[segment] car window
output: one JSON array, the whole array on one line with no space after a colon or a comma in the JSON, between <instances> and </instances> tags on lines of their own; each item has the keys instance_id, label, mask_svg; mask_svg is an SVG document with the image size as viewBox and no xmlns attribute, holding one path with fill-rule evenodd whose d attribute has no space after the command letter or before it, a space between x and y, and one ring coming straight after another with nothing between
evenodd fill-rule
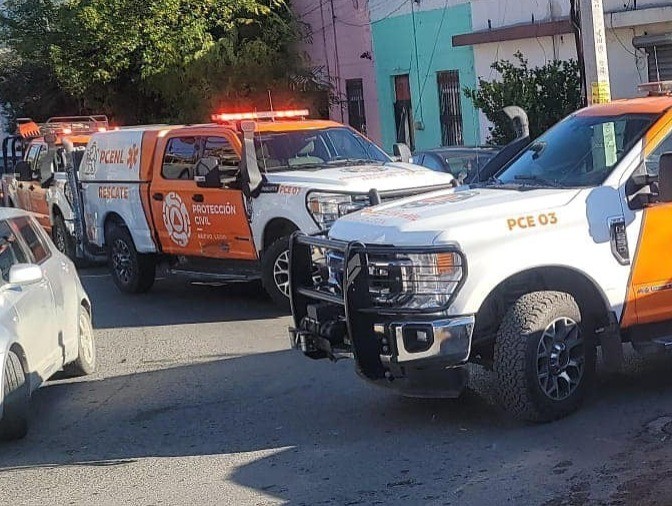
<instances>
[{"instance_id":1,"label":"car window","mask_svg":"<svg viewBox=\"0 0 672 506\"><path fill-rule=\"evenodd\" d=\"M425 167L438 172L444 172L445 170L440 161L436 156L430 154L424 155L424 160L422 164Z\"/></svg>"},{"instance_id":2,"label":"car window","mask_svg":"<svg viewBox=\"0 0 672 506\"><path fill-rule=\"evenodd\" d=\"M38 264L42 262L50 256L50 251L45 239L39 229L39 227L30 217L21 217L12 220L18 232L28 248L32 257L32 263Z\"/></svg>"},{"instance_id":3,"label":"car window","mask_svg":"<svg viewBox=\"0 0 672 506\"><path fill-rule=\"evenodd\" d=\"M28 263L24 252L16 238L15 234L6 221L0 221L0 275L3 282L9 282L9 272L12 266L21 263Z\"/></svg>"},{"instance_id":4,"label":"car window","mask_svg":"<svg viewBox=\"0 0 672 506\"><path fill-rule=\"evenodd\" d=\"M26 156L26 161L30 164L32 169L35 169L37 159L41 149L41 145L37 144L32 144L30 147L28 152Z\"/></svg>"},{"instance_id":5,"label":"car window","mask_svg":"<svg viewBox=\"0 0 672 506\"><path fill-rule=\"evenodd\" d=\"M206 137L203 150L203 157L214 157L218 159L220 167L238 167L240 162L240 158L234 149L229 140L223 137Z\"/></svg>"},{"instance_id":6,"label":"car window","mask_svg":"<svg viewBox=\"0 0 672 506\"><path fill-rule=\"evenodd\" d=\"M165 179L184 179L189 180L193 179L193 170L198 159L199 149L199 138L195 137L178 137L169 139L163 161L162 174Z\"/></svg>"}]
</instances>

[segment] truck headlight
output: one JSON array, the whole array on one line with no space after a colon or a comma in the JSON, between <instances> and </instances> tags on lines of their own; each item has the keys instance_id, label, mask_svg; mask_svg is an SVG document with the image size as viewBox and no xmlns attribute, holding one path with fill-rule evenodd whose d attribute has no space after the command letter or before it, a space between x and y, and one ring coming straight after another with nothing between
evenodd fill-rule
<instances>
[{"instance_id":1,"label":"truck headlight","mask_svg":"<svg viewBox=\"0 0 672 506\"><path fill-rule=\"evenodd\" d=\"M428 254L397 254L392 258L369 258L368 270L369 278L369 290L374 304L401 309L428 311L445 309L465 276L465 267L462 255L456 252L441 252Z\"/></svg>"},{"instance_id":2,"label":"truck headlight","mask_svg":"<svg viewBox=\"0 0 672 506\"><path fill-rule=\"evenodd\" d=\"M325 229L330 227L338 218L345 215L359 210L367 206L368 200L364 197L342 194L315 192L311 192L307 198L307 207L311 215L318 225Z\"/></svg>"}]
</instances>

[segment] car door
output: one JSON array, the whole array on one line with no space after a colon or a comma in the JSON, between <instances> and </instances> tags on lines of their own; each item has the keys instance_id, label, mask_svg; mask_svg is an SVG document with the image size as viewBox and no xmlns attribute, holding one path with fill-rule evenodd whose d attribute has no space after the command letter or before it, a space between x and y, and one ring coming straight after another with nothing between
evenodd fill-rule
<instances>
[{"instance_id":1,"label":"car door","mask_svg":"<svg viewBox=\"0 0 672 506\"><path fill-rule=\"evenodd\" d=\"M35 171L39 178L32 182L28 186L31 209L35 217L43 228L51 233L51 222L48 203L47 202L47 186L53 178L54 166L54 159L55 152L48 149L47 145L43 145L39 153L35 162Z\"/></svg>"},{"instance_id":2,"label":"car door","mask_svg":"<svg viewBox=\"0 0 672 506\"><path fill-rule=\"evenodd\" d=\"M16 181L16 194L17 200L15 203L18 207L27 211L32 211L31 197L29 188L34 183L30 180L20 179ZM32 143L28 149L25 160L30 166L32 171L36 166L36 162L42 147L40 143Z\"/></svg>"},{"instance_id":3,"label":"car door","mask_svg":"<svg viewBox=\"0 0 672 506\"><path fill-rule=\"evenodd\" d=\"M198 136L176 136L167 139L161 174L153 180L151 189L152 215L164 252L179 255L224 259L251 260L257 258L243 194L238 186L236 175L240 159L233 147L233 139L226 135L216 136ZM216 157L219 161L219 171L223 186L219 188L200 188L194 180L197 163L202 157Z\"/></svg>"},{"instance_id":4,"label":"car door","mask_svg":"<svg viewBox=\"0 0 672 506\"><path fill-rule=\"evenodd\" d=\"M24 236L26 225L31 223L29 216L0 222L0 273L4 287L2 293L4 301L13 306L16 312L14 327L20 344L24 350L31 375L31 381L35 387L34 374L42 381L46 379L63 366L62 353L59 347L58 335L55 329L56 314L54 310L54 299L49 281L46 277L41 281L32 285L19 287L8 286L10 268L17 263L33 263L35 258L41 258L37 265L43 265L46 253L42 246L31 245L39 256L33 256L30 245L25 239L31 240L35 233L29 232Z\"/></svg>"}]
</instances>

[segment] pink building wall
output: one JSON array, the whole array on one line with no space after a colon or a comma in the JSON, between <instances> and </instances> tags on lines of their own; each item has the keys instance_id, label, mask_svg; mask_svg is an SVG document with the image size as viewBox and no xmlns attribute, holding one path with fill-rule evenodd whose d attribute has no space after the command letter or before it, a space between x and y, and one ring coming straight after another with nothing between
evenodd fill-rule
<instances>
[{"instance_id":1,"label":"pink building wall","mask_svg":"<svg viewBox=\"0 0 672 506\"><path fill-rule=\"evenodd\" d=\"M331 107L330 115L333 120L350 125L346 95L346 80L351 79L362 79L366 125L366 135L378 144L381 140L381 134L376 86L369 13L368 0L292 0L291 5L298 18L309 26L313 41L304 44L302 48L308 57L311 65L315 67L323 67L324 76L330 79L339 103Z\"/></svg>"}]
</instances>

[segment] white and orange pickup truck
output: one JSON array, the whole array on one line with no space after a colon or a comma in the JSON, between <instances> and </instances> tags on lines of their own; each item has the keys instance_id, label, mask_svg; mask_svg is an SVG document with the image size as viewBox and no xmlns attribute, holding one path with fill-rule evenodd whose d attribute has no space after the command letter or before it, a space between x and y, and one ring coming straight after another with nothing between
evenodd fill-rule
<instances>
[{"instance_id":1,"label":"white and orange pickup truck","mask_svg":"<svg viewBox=\"0 0 672 506\"><path fill-rule=\"evenodd\" d=\"M202 281L246 281L260 278L271 297L279 304L289 307L289 238L297 229L309 235L328 229L338 217L368 206L371 198L386 200L453 186L454 177L392 159L377 146L352 129L332 121L306 119L308 110L214 115L212 124L129 128L92 135L84 153L76 185L81 213L81 240L90 246L107 248L113 281L124 292L145 292L153 285L157 264L164 264L169 272Z\"/></svg>"},{"instance_id":2,"label":"white and orange pickup truck","mask_svg":"<svg viewBox=\"0 0 672 506\"><path fill-rule=\"evenodd\" d=\"M79 164L84 148L94 133L107 131L109 124L107 117L100 115L94 116L51 117L44 123L38 124L27 118L19 122L16 134L3 141L3 150L5 169L2 180L2 186L4 205L32 212L40 224L51 236L57 248L74 261L76 254L74 231L74 221L71 195L67 182L63 142L66 138L76 150L73 154L75 168Z\"/></svg>"},{"instance_id":3,"label":"white and orange pickup truck","mask_svg":"<svg viewBox=\"0 0 672 506\"><path fill-rule=\"evenodd\" d=\"M524 149L488 181L379 205L338 219L324 238L295 234L290 253L290 282L294 327L290 335L293 345L311 358L354 358L358 373L366 380L409 396L454 397L466 386L467 362L477 363L495 371L503 406L519 418L536 421L554 420L578 408L594 375L596 348L600 345L606 365L617 367L623 358L622 342L630 342L637 350L661 353L672 345L672 83L652 83L644 88L650 95L585 108L567 117Z\"/></svg>"}]
</instances>

